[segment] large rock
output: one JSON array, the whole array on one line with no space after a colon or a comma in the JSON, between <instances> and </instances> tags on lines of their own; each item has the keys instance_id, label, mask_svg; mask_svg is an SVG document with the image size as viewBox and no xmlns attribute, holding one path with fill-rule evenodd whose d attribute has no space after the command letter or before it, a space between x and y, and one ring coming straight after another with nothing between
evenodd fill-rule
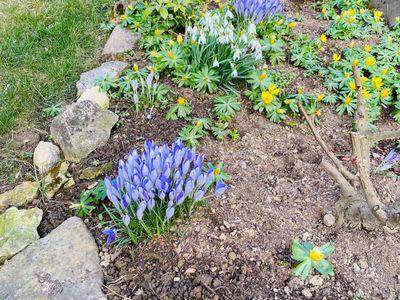
<instances>
[{"instance_id":1,"label":"large rock","mask_svg":"<svg viewBox=\"0 0 400 300\"><path fill-rule=\"evenodd\" d=\"M112 112L101 108L90 101L86 100L68 106L64 112L53 119L50 130L52 138L61 148L64 154L65 159L72 162L78 162L84 158L97 148L105 145L110 135L111 130L118 120L118 116Z\"/></svg>"},{"instance_id":2,"label":"large rock","mask_svg":"<svg viewBox=\"0 0 400 300\"><path fill-rule=\"evenodd\" d=\"M77 102L81 102L85 100L88 100L98 105L103 108L108 109L109 107L109 98L106 93L102 92L98 86L93 87L85 90L78 100L77 101Z\"/></svg>"},{"instance_id":3,"label":"large rock","mask_svg":"<svg viewBox=\"0 0 400 300\"><path fill-rule=\"evenodd\" d=\"M31 182L27 181L15 187L15 188L0 195L0 212L4 210L10 206L20 206L32 202L36 197L38 193L39 185L37 182Z\"/></svg>"},{"instance_id":4,"label":"large rock","mask_svg":"<svg viewBox=\"0 0 400 300\"><path fill-rule=\"evenodd\" d=\"M122 71L129 67L129 63L118 61L112 61L104 63L99 67L94 69L87 72L81 74L80 79L76 84L78 92L78 98L85 90L95 86L96 80L101 79L107 76L112 77L118 77Z\"/></svg>"},{"instance_id":5,"label":"large rock","mask_svg":"<svg viewBox=\"0 0 400 300\"><path fill-rule=\"evenodd\" d=\"M132 32L130 29L121 27L117 25L112 32L103 50L102 55L104 57L119 57L117 56L123 54L126 52L132 50L137 47L140 38L140 34Z\"/></svg>"},{"instance_id":6,"label":"large rock","mask_svg":"<svg viewBox=\"0 0 400 300\"><path fill-rule=\"evenodd\" d=\"M45 190L44 188L44 193L47 199L51 199L59 190L69 179L66 175L67 175L69 166L70 164L67 162L63 162L56 165L49 171L44 180Z\"/></svg>"},{"instance_id":7,"label":"large rock","mask_svg":"<svg viewBox=\"0 0 400 300\"><path fill-rule=\"evenodd\" d=\"M39 238L39 236L36 230L40 223L43 213L41 209L35 208L27 210L19 210L14 207L10 208L0 215L0 264L14 255ZM0 300L5 298L0 296ZM0 288L2 285L0 282Z\"/></svg>"},{"instance_id":8,"label":"large rock","mask_svg":"<svg viewBox=\"0 0 400 300\"><path fill-rule=\"evenodd\" d=\"M41 141L37 146L34 151L33 160L35 165L38 169L40 173L45 173L61 160L60 157L60 151L58 147L53 144L49 142L47 142Z\"/></svg>"},{"instance_id":9,"label":"large rock","mask_svg":"<svg viewBox=\"0 0 400 300\"><path fill-rule=\"evenodd\" d=\"M370 0L370 5L376 8L384 13L384 17L388 22L390 26L394 26L396 23L396 18L400 16L400 1L398 0Z\"/></svg>"},{"instance_id":10,"label":"large rock","mask_svg":"<svg viewBox=\"0 0 400 300\"><path fill-rule=\"evenodd\" d=\"M81 219L74 217L67 220L45 237L35 242L23 251L15 256L0 269L0 299L71 299L93 300L106 299L101 290L103 279L96 243Z\"/></svg>"}]
</instances>

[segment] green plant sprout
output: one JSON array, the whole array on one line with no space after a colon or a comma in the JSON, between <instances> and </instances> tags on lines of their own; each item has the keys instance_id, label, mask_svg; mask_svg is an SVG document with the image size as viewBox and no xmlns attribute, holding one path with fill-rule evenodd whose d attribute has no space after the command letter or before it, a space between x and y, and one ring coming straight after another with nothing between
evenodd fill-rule
<instances>
[{"instance_id":1,"label":"green plant sprout","mask_svg":"<svg viewBox=\"0 0 400 300\"><path fill-rule=\"evenodd\" d=\"M315 269L324 277L328 278L334 275L333 269L333 265L328 260L324 259L329 256L334 252L334 248L331 244L327 243L320 247L315 247L312 243L308 242L300 243L296 240L293 240L291 249L292 253L291 257L297 262L296 266L293 270L295 275L300 277L303 280L307 279L313 269Z\"/></svg>"},{"instance_id":2,"label":"green plant sprout","mask_svg":"<svg viewBox=\"0 0 400 300\"><path fill-rule=\"evenodd\" d=\"M181 97L179 97L176 104L173 105L167 113L166 118L168 120L178 120L176 119L181 118L185 119L190 115L192 111L188 102L185 98Z\"/></svg>"}]
</instances>

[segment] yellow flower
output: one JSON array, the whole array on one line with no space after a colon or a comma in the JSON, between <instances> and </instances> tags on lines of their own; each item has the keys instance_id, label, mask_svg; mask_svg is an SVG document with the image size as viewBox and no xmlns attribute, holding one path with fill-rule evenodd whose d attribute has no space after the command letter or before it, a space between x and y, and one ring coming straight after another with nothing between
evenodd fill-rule
<instances>
[{"instance_id":1,"label":"yellow flower","mask_svg":"<svg viewBox=\"0 0 400 300\"><path fill-rule=\"evenodd\" d=\"M326 43L327 42L327 38L325 34L323 34L320 36L320 40L322 43Z\"/></svg>"},{"instance_id":2,"label":"yellow flower","mask_svg":"<svg viewBox=\"0 0 400 300\"><path fill-rule=\"evenodd\" d=\"M262 81L267 77L266 73L264 72L262 72L259 77L259 80Z\"/></svg>"},{"instance_id":3,"label":"yellow flower","mask_svg":"<svg viewBox=\"0 0 400 300\"><path fill-rule=\"evenodd\" d=\"M354 59L352 62L352 66L357 66L359 64L359 60L358 59Z\"/></svg>"},{"instance_id":4,"label":"yellow flower","mask_svg":"<svg viewBox=\"0 0 400 300\"><path fill-rule=\"evenodd\" d=\"M175 59L175 56L173 52L172 51L168 51L167 54L170 59Z\"/></svg>"},{"instance_id":5,"label":"yellow flower","mask_svg":"<svg viewBox=\"0 0 400 300\"><path fill-rule=\"evenodd\" d=\"M368 78L364 76L363 75L360 79L362 84L365 84L368 80Z\"/></svg>"},{"instance_id":6,"label":"yellow flower","mask_svg":"<svg viewBox=\"0 0 400 300\"><path fill-rule=\"evenodd\" d=\"M132 65L134 66L133 67L134 71L138 72L139 71L139 67L136 63Z\"/></svg>"},{"instance_id":7,"label":"yellow flower","mask_svg":"<svg viewBox=\"0 0 400 300\"><path fill-rule=\"evenodd\" d=\"M146 68L151 72L155 72L156 70L157 69L153 66L150 66Z\"/></svg>"},{"instance_id":8,"label":"yellow flower","mask_svg":"<svg viewBox=\"0 0 400 300\"><path fill-rule=\"evenodd\" d=\"M343 17L346 17L348 15L348 11L343 11L342 14Z\"/></svg>"},{"instance_id":9,"label":"yellow flower","mask_svg":"<svg viewBox=\"0 0 400 300\"><path fill-rule=\"evenodd\" d=\"M271 34L273 35L270 35L269 40L270 45L274 45L276 43L276 39L275 35Z\"/></svg>"},{"instance_id":10,"label":"yellow flower","mask_svg":"<svg viewBox=\"0 0 400 300\"><path fill-rule=\"evenodd\" d=\"M371 50L371 46L369 45L365 45L363 49L365 52L370 52Z\"/></svg>"},{"instance_id":11,"label":"yellow flower","mask_svg":"<svg viewBox=\"0 0 400 300\"><path fill-rule=\"evenodd\" d=\"M376 76L372 77L371 82L372 82L372 86L376 89L380 89L383 85L383 82L381 78L379 77L374 77Z\"/></svg>"},{"instance_id":12,"label":"yellow flower","mask_svg":"<svg viewBox=\"0 0 400 300\"><path fill-rule=\"evenodd\" d=\"M349 45L349 49L353 49L354 47L354 42L352 41Z\"/></svg>"},{"instance_id":13,"label":"yellow flower","mask_svg":"<svg viewBox=\"0 0 400 300\"><path fill-rule=\"evenodd\" d=\"M289 99L285 99L284 102L286 105L290 105L292 101Z\"/></svg>"},{"instance_id":14,"label":"yellow flower","mask_svg":"<svg viewBox=\"0 0 400 300\"><path fill-rule=\"evenodd\" d=\"M177 102L179 106L183 106L185 103L185 99L183 97L179 97L177 101Z\"/></svg>"},{"instance_id":15,"label":"yellow flower","mask_svg":"<svg viewBox=\"0 0 400 300\"><path fill-rule=\"evenodd\" d=\"M390 90L388 88L384 88L380 93L380 96L383 97L388 97L390 94Z\"/></svg>"},{"instance_id":16,"label":"yellow flower","mask_svg":"<svg viewBox=\"0 0 400 300\"><path fill-rule=\"evenodd\" d=\"M202 124L202 120L198 120L196 123L195 128L200 128Z\"/></svg>"},{"instance_id":17,"label":"yellow flower","mask_svg":"<svg viewBox=\"0 0 400 300\"><path fill-rule=\"evenodd\" d=\"M174 45L174 41L173 40L169 40L167 44L171 47Z\"/></svg>"},{"instance_id":18,"label":"yellow flower","mask_svg":"<svg viewBox=\"0 0 400 300\"><path fill-rule=\"evenodd\" d=\"M221 173L221 169L217 167L216 169L215 167L213 174L215 175L213 176L217 176Z\"/></svg>"},{"instance_id":19,"label":"yellow flower","mask_svg":"<svg viewBox=\"0 0 400 300\"><path fill-rule=\"evenodd\" d=\"M350 90L354 90L352 91L356 90L356 85L354 81L350 81L349 84L349 85Z\"/></svg>"},{"instance_id":20,"label":"yellow flower","mask_svg":"<svg viewBox=\"0 0 400 300\"><path fill-rule=\"evenodd\" d=\"M288 25L290 29L292 29L296 27L297 25L297 23L292 21L292 23L291 21Z\"/></svg>"},{"instance_id":21,"label":"yellow flower","mask_svg":"<svg viewBox=\"0 0 400 300\"><path fill-rule=\"evenodd\" d=\"M353 16L349 16L348 20L346 21L350 24L352 24L354 22L355 18Z\"/></svg>"},{"instance_id":22,"label":"yellow flower","mask_svg":"<svg viewBox=\"0 0 400 300\"><path fill-rule=\"evenodd\" d=\"M334 53L332 57L333 61L337 62L341 59L341 55L336 53Z\"/></svg>"},{"instance_id":23,"label":"yellow flower","mask_svg":"<svg viewBox=\"0 0 400 300\"><path fill-rule=\"evenodd\" d=\"M349 105L351 102L351 98L348 96L347 96L344 101L345 106L346 105Z\"/></svg>"},{"instance_id":24,"label":"yellow flower","mask_svg":"<svg viewBox=\"0 0 400 300\"><path fill-rule=\"evenodd\" d=\"M317 100L320 101L321 101L325 98L325 94L321 94L317 96Z\"/></svg>"},{"instance_id":25,"label":"yellow flower","mask_svg":"<svg viewBox=\"0 0 400 300\"><path fill-rule=\"evenodd\" d=\"M121 15L120 19L122 20L120 21L124 21L127 20L127 16L125 15Z\"/></svg>"},{"instance_id":26,"label":"yellow flower","mask_svg":"<svg viewBox=\"0 0 400 300\"><path fill-rule=\"evenodd\" d=\"M387 74L389 70L386 68L382 70L381 73L383 76Z\"/></svg>"},{"instance_id":27,"label":"yellow flower","mask_svg":"<svg viewBox=\"0 0 400 300\"><path fill-rule=\"evenodd\" d=\"M271 104L273 100L273 96L274 97L271 93L267 91L263 91L261 95L262 101L267 105Z\"/></svg>"},{"instance_id":28,"label":"yellow flower","mask_svg":"<svg viewBox=\"0 0 400 300\"><path fill-rule=\"evenodd\" d=\"M181 80L183 81L187 81L188 80L188 76L187 75L183 75L182 77L181 75Z\"/></svg>"},{"instance_id":29,"label":"yellow flower","mask_svg":"<svg viewBox=\"0 0 400 300\"><path fill-rule=\"evenodd\" d=\"M285 114L286 111L283 109L280 108L275 111L279 114Z\"/></svg>"},{"instance_id":30,"label":"yellow flower","mask_svg":"<svg viewBox=\"0 0 400 300\"><path fill-rule=\"evenodd\" d=\"M335 19L338 23L341 19L341 16L337 15L335 18Z\"/></svg>"},{"instance_id":31,"label":"yellow flower","mask_svg":"<svg viewBox=\"0 0 400 300\"><path fill-rule=\"evenodd\" d=\"M269 85L268 88L268 92L272 94L272 95L276 95L279 94L280 90L276 85Z\"/></svg>"},{"instance_id":32,"label":"yellow flower","mask_svg":"<svg viewBox=\"0 0 400 300\"><path fill-rule=\"evenodd\" d=\"M154 32L154 34L156 37L160 37L161 35L161 31L158 29L157 28Z\"/></svg>"},{"instance_id":33,"label":"yellow flower","mask_svg":"<svg viewBox=\"0 0 400 300\"><path fill-rule=\"evenodd\" d=\"M315 110L317 111L314 111L313 115L317 117L321 115L321 111L319 110Z\"/></svg>"},{"instance_id":34,"label":"yellow flower","mask_svg":"<svg viewBox=\"0 0 400 300\"><path fill-rule=\"evenodd\" d=\"M344 72L344 77L345 79L349 78L350 74L348 72Z\"/></svg>"},{"instance_id":35,"label":"yellow flower","mask_svg":"<svg viewBox=\"0 0 400 300\"><path fill-rule=\"evenodd\" d=\"M374 10L374 18L380 19L382 17L383 13L383 12L378 10Z\"/></svg>"},{"instance_id":36,"label":"yellow flower","mask_svg":"<svg viewBox=\"0 0 400 300\"><path fill-rule=\"evenodd\" d=\"M303 95L304 93L304 87L302 86L298 88L298 93L299 95Z\"/></svg>"},{"instance_id":37,"label":"yellow flower","mask_svg":"<svg viewBox=\"0 0 400 300\"><path fill-rule=\"evenodd\" d=\"M366 57L365 64L367 66L374 66L376 62L376 61L372 56L367 58Z\"/></svg>"},{"instance_id":38,"label":"yellow flower","mask_svg":"<svg viewBox=\"0 0 400 300\"><path fill-rule=\"evenodd\" d=\"M183 37L180 33L177 37L177 42L180 46L183 42Z\"/></svg>"},{"instance_id":39,"label":"yellow flower","mask_svg":"<svg viewBox=\"0 0 400 300\"><path fill-rule=\"evenodd\" d=\"M369 98L371 94L370 93L365 87L362 92L362 94L364 98L365 99Z\"/></svg>"},{"instance_id":40,"label":"yellow flower","mask_svg":"<svg viewBox=\"0 0 400 300\"><path fill-rule=\"evenodd\" d=\"M309 253L309 258L310 258L312 262L316 262L320 261L324 259L324 254L321 252L317 250L311 250Z\"/></svg>"},{"instance_id":41,"label":"yellow flower","mask_svg":"<svg viewBox=\"0 0 400 300\"><path fill-rule=\"evenodd\" d=\"M354 17L356 13L355 9L349 9L348 13L349 11L349 16Z\"/></svg>"},{"instance_id":42,"label":"yellow flower","mask_svg":"<svg viewBox=\"0 0 400 300\"><path fill-rule=\"evenodd\" d=\"M150 54L151 58L152 57L158 58L159 56L158 52L156 51L151 51Z\"/></svg>"}]
</instances>

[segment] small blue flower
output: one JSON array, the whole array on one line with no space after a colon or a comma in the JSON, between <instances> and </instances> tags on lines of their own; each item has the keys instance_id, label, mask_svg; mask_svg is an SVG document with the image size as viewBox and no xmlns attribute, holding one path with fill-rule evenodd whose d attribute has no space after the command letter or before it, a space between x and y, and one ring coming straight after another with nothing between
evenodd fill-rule
<instances>
[{"instance_id":1,"label":"small blue flower","mask_svg":"<svg viewBox=\"0 0 400 300\"><path fill-rule=\"evenodd\" d=\"M219 180L220 181L217 181L215 188L215 195L218 196L222 195L225 191L226 191L227 187L225 183L223 181Z\"/></svg>"},{"instance_id":2,"label":"small blue flower","mask_svg":"<svg viewBox=\"0 0 400 300\"><path fill-rule=\"evenodd\" d=\"M171 206L167 208L166 211L166 216L167 220L171 219L174 214L175 208L172 206Z\"/></svg>"},{"instance_id":3,"label":"small blue flower","mask_svg":"<svg viewBox=\"0 0 400 300\"><path fill-rule=\"evenodd\" d=\"M201 201L203 198L206 192L206 188L204 187L198 191L194 194L193 201L196 202Z\"/></svg>"},{"instance_id":4,"label":"small blue flower","mask_svg":"<svg viewBox=\"0 0 400 300\"><path fill-rule=\"evenodd\" d=\"M375 173L379 173L388 170L393 167L394 162L399 159L398 153L397 155L396 149L392 149L387 155L382 162L377 168L375 172Z\"/></svg>"},{"instance_id":5,"label":"small blue flower","mask_svg":"<svg viewBox=\"0 0 400 300\"><path fill-rule=\"evenodd\" d=\"M110 229L106 229L101 232L107 236L106 244L110 244L116 239L117 235L117 231L115 229L111 228Z\"/></svg>"}]
</instances>

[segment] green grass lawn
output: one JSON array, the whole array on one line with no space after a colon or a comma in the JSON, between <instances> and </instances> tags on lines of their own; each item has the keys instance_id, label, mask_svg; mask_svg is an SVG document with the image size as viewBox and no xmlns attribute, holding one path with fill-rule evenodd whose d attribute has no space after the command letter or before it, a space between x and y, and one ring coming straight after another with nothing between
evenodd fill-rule
<instances>
[{"instance_id":1,"label":"green grass lawn","mask_svg":"<svg viewBox=\"0 0 400 300\"><path fill-rule=\"evenodd\" d=\"M80 74L96 64L98 54L104 43L105 35L98 29L114 1L110 0L0 0L0 136L22 127L32 126L39 122L43 107L50 104L75 100L75 83Z\"/></svg>"}]
</instances>

